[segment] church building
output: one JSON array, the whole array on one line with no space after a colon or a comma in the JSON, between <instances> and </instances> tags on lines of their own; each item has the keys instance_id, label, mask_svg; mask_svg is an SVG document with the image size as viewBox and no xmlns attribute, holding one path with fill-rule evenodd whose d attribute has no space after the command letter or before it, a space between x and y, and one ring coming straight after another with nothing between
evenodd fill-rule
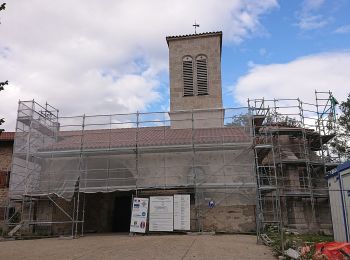
<instances>
[{"instance_id":1,"label":"church building","mask_svg":"<svg viewBox=\"0 0 350 260\"><path fill-rule=\"evenodd\" d=\"M221 77L222 31L205 33L165 37L169 50L170 111L121 114L97 115L60 116L57 109L48 104L40 105L33 100L19 102L9 189L9 201L6 213L6 225L11 234L62 234L75 236L91 232L129 232L132 225L132 212L141 205L140 201L150 201L150 208L141 214L147 221L140 226L146 232L160 231L183 232L264 233L269 226L292 228L301 231L330 231L331 227L327 184L323 176L338 164L327 150L328 143L335 135L330 127L306 126L303 113L312 109L303 109L299 99L295 99L298 118L289 118L277 112L285 108L277 99L271 100L257 99L248 101L248 107L223 108ZM322 107L317 103L314 115L307 115L319 124L327 120L327 126L332 126L329 115L335 111L331 101ZM179 227L176 223L176 207L183 209L174 201L179 195L187 197L188 211L184 216L186 225ZM152 199L158 199L157 206L152 205ZM329 91L328 98L333 98Z\"/></svg>"},{"instance_id":2,"label":"church building","mask_svg":"<svg viewBox=\"0 0 350 260\"><path fill-rule=\"evenodd\" d=\"M57 234L72 233L72 225L75 233L86 232L128 232L130 227L131 203L134 197L147 198L154 196L169 196L185 194L190 196L190 227L186 231L255 232L256 185L252 144L247 108L233 109L224 109L222 103L221 66L222 32L213 32L190 35L166 37L169 48L170 102L170 113L151 113L115 114L100 116L58 117L58 112L50 106L42 107L33 101L20 101L12 173L10 183L10 197L14 208L22 210L18 215L22 219L23 229ZM233 123L235 117L246 118L237 124Z\"/></svg>"}]
</instances>

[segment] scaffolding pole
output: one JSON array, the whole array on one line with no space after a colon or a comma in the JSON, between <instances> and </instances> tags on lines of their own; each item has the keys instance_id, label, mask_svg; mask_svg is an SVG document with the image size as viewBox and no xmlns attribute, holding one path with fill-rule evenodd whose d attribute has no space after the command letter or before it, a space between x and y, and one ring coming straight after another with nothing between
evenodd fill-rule
<instances>
[{"instance_id":1,"label":"scaffolding pole","mask_svg":"<svg viewBox=\"0 0 350 260\"><path fill-rule=\"evenodd\" d=\"M249 107L254 111L253 122L253 134L255 142L259 140L259 144L254 144L257 182L258 187L257 200L257 235L259 239L266 230L266 225L274 224L272 216L278 216L279 220L281 241L280 249L283 254L283 235L285 229L305 229L311 232L318 232L326 220L318 213L320 200L328 199L328 188L324 177L329 170L337 166L341 160L329 151L329 142L336 134L335 122L336 116L335 102L331 92L315 92L315 104L304 102L299 99L258 99L248 100ZM271 172L273 168L276 173L276 182L269 187L269 191L261 192L266 184L265 176L270 174L261 175L262 171ZM271 151L260 143L266 143L269 138L262 130L263 129L272 135ZM264 203L274 198L273 190L278 198L278 207ZM308 203L310 203L310 220L301 209L307 210ZM271 162L277 162L279 167L270 167ZM255 126L255 121L261 124L260 129ZM269 114L262 116L267 107ZM326 208L330 209L328 204L322 204ZM271 216L267 215L272 208ZM265 148L265 153L259 152Z\"/></svg>"},{"instance_id":2,"label":"scaffolding pole","mask_svg":"<svg viewBox=\"0 0 350 260\"><path fill-rule=\"evenodd\" d=\"M321 97L316 104L304 103L298 99L258 99L248 100L248 107L225 109L220 116L221 125L207 129L199 127L203 122L219 118L215 113L199 118L203 110L179 111L184 118L177 119L171 118L171 114L157 112L68 117L58 117L58 112L48 105L36 107L35 101L19 103L13 166L12 195L16 195L11 202L19 205L28 212L27 219L33 226L50 225L47 219L33 219L35 209L41 201L35 198L49 196L59 207L49 202L62 213L62 209L66 212L72 211L71 218L59 220L51 219L51 229L59 223L66 224L71 221L71 233L74 238L84 234L84 226L90 203L87 193L129 191L137 196L148 190L160 191L169 190L174 191L179 190L193 193L196 229L200 231L216 231L220 228L206 224L207 216L216 214L216 208L206 208L208 200L215 200L216 206L228 211L233 207L256 206L256 223L258 239L265 233L268 226L276 226L283 242L283 233L285 229L309 224L302 219L300 210L306 202L310 206L312 213L311 224L320 224L316 212L318 198L327 199L327 195L321 194L327 189L319 179L331 167L337 166L335 162L329 166L327 147L330 136L326 126L325 115L335 111L330 102L321 103ZM7 222L13 226L14 215L7 214ZM177 129L172 126L180 122L187 127ZM24 213L17 209L17 214L24 219ZM21 192L22 184L26 192Z\"/></svg>"}]
</instances>

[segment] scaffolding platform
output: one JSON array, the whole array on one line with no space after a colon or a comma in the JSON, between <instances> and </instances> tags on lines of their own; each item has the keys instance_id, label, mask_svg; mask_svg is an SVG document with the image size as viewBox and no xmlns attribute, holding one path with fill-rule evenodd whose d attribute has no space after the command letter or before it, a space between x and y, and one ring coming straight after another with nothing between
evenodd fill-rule
<instances>
[{"instance_id":1,"label":"scaffolding platform","mask_svg":"<svg viewBox=\"0 0 350 260\"><path fill-rule=\"evenodd\" d=\"M251 115L248 107L226 108L220 119L222 125L215 127L198 127L192 119L196 111L184 111L191 116L181 121L187 121L184 128L173 127L179 123L169 117L169 112L153 112L120 114L67 116L59 116L50 105L41 106L34 101L21 101L19 105L10 186L10 204L15 205L16 212L7 215L7 224L12 227L18 222L24 223L19 232L35 231L40 226L47 226L51 229L61 230L61 226L70 226L69 231L73 237L83 233L87 215L89 198L98 198L107 194L118 195L125 192L134 196L145 196L184 193L191 195L191 209L195 213L193 231L207 231L210 227L206 222L208 198L215 199L215 206L227 211L231 208L250 208L253 213L256 203L256 179L253 171L254 159L252 150ZM211 116L219 114L206 111L208 115L200 120L208 120ZM217 224L223 229L227 227L226 220ZM17 217L15 224L9 222ZM252 218L252 225L256 224Z\"/></svg>"},{"instance_id":2,"label":"scaffolding platform","mask_svg":"<svg viewBox=\"0 0 350 260\"><path fill-rule=\"evenodd\" d=\"M50 136L54 137L57 134L59 126L58 124L54 124L54 122L50 122L52 123L52 126L49 127L43 123L39 120L33 119L32 117L28 116L21 116L23 117L19 117L17 120L25 125L29 126L31 123L31 127L34 129L35 129L42 134L46 136Z\"/></svg>"},{"instance_id":3,"label":"scaffolding platform","mask_svg":"<svg viewBox=\"0 0 350 260\"><path fill-rule=\"evenodd\" d=\"M258 99L248 100L248 104L252 109L253 118L252 122L253 138L255 144L253 148L256 156L255 161L256 174L258 187L257 202L257 238L265 234L267 225L275 223L279 233L282 234L284 228L292 227L296 221L299 226L317 227L330 219L322 215L327 208L329 214L328 195L328 189L324 177L328 171L339 164L340 160L331 148L330 142L336 135L335 128L336 118L334 98L331 92L315 92L315 104L304 103L299 99ZM283 238L281 234L281 244L283 244ZM323 208L321 214L319 208Z\"/></svg>"}]
</instances>

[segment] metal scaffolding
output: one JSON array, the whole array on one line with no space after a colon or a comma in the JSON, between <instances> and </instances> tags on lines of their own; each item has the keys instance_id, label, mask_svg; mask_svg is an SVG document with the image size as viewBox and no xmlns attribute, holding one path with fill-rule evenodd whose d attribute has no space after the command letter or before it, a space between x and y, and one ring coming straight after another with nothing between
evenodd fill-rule
<instances>
[{"instance_id":1,"label":"metal scaffolding","mask_svg":"<svg viewBox=\"0 0 350 260\"><path fill-rule=\"evenodd\" d=\"M331 147L330 142L336 135L336 101L331 92L315 92L316 104L303 102L299 99L260 99L248 100L249 106L252 112L253 134L257 183L257 230L258 238L264 240L266 236L267 229L271 226L276 227L279 233L283 253L283 234L286 229L295 229L313 233L332 228L329 207L329 200L327 183L325 179L326 173L336 167L340 162L340 158Z\"/></svg>"},{"instance_id":2,"label":"metal scaffolding","mask_svg":"<svg viewBox=\"0 0 350 260\"><path fill-rule=\"evenodd\" d=\"M217 118L217 110L212 114L210 110L180 111L186 116L176 123L168 112L118 114L68 117L58 115L58 110L49 105L42 106L34 101L19 101L14 148L6 224L10 233L22 235L37 233L42 234L64 233L76 237L83 234L87 215L89 194L129 191L135 196L145 196L151 191L163 192L168 191L190 193L193 201L191 225L193 231L222 231L241 232L240 225L250 220L254 231L254 212L256 191L249 110L245 107L223 109L222 118ZM225 215L233 209L243 211L251 210L250 217L243 217L236 226L226 223ZM207 128L199 127L207 120L222 121L217 127ZM215 201L215 208L208 208L208 201Z\"/></svg>"},{"instance_id":3,"label":"metal scaffolding","mask_svg":"<svg viewBox=\"0 0 350 260\"><path fill-rule=\"evenodd\" d=\"M243 232L257 230L258 238L263 238L269 226L277 227L283 241L283 232L287 229L314 231L331 229L327 183L324 177L328 171L337 166L340 159L331 148L330 142L336 134L336 102L331 92L315 92L316 104L303 102L299 99L258 99L248 100L248 107L206 110L179 111L175 120L169 112L115 114L103 115L59 116L58 110L47 104L42 106L33 101L19 101L8 205L5 222L11 234L69 234L74 237L84 234L87 224L92 194L107 194L125 191L131 192L135 196L148 196L152 194L167 194L184 193L191 194L191 231ZM203 128L209 121L218 127ZM215 208L208 207L208 202L215 201ZM235 214L235 221L226 221Z\"/></svg>"}]
</instances>

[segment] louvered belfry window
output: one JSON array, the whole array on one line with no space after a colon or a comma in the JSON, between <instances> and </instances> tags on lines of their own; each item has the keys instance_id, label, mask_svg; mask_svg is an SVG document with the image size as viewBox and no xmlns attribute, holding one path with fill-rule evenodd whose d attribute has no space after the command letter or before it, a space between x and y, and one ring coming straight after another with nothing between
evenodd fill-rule
<instances>
[{"instance_id":1,"label":"louvered belfry window","mask_svg":"<svg viewBox=\"0 0 350 260\"><path fill-rule=\"evenodd\" d=\"M199 55L196 59L196 63L197 83L197 95L208 95L208 86L207 67L207 57L204 55Z\"/></svg>"},{"instance_id":2,"label":"louvered belfry window","mask_svg":"<svg viewBox=\"0 0 350 260\"><path fill-rule=\"evenodd\" d=\"M194 94L193 74L193 61L192 57L188 56L187 56L183 58L183 75L184 87L184 91L183 95L186 96L193 96Z\"/></svg>"}]
</instances>

